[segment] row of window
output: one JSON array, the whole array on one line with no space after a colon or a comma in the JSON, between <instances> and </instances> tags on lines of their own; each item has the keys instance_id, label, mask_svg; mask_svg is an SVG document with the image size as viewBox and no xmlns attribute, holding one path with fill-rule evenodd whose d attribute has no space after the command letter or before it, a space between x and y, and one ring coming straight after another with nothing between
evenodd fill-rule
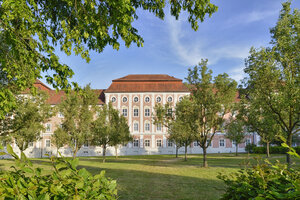
<instances>
[{"instance_id":1,"label":"row of window","mask_svg":"<svg viewBox=\"0 0 300 200\"><path fill-rule=\"evenodd\" d=\"M139 115L139 110L138 108L134 108L133 111L133 115L134 117L138 117ZM150 109L148 108L147 107L144 111L144 115L145 117L149 117L150 115ZM122 115L126 117L128 116L128 110L127 108L123 108L122 111Z\"/></svg>"},{"instance_id":2,"label":"row of window","mask_svg":"<svg viewBox=\"0 0 300 200\"><path fill-rule=\"evenodd\" d=\"M150 147L150 139L145 139L144 142L144 146L146 147ZM156 147L162 147L162 141L161 139L157 139L156 142ZM133 143L133 147L139 147L139 141L138 139L134 139ZM168 140L167 142L167 146L170 147L174 146L173 145L173 144L172 142Z\"/></svg>"},{"instance_id":3,"label":"row of window","mask_svg":"<svg viewBox=\"0 0 300 200\"><path fill-rule=\"evenodd\" d=\"M224 139L220 139L219 141L219 145L220 147L224 147L225 145L225 140ZM246 139L245 144L247 145L251 143L251 140L250 139ZM196 140L194 143L194 146L200 146L198 142ZM207 140L208 147L209 146L211 146L211 144L210 140ZM235 147L236 146L236 142L234 141L232 141L232 143Z\"/></svg>"},{"instance_id":4,"label":"row of window","mask_svg":"<svg viewBox=\"0 0 300 200\"><path fill-rule=\"evenodd\" d=\"M136 121L133 125L134 132L135 131L139 131L139 123L137 122ZM145 124L145 131L150 131L150 124L151 123L147 122ZM156 130L158 131L162 131L162 125L161 124L157 124L156 126Z\"/></svg>"},{"instance_id":5,"label":"row of window","mask_svg":"<svg viewBox=\"0 0 300 200\"><path fill-rule=\"evenodd\" d=\"M157 97L156 98L156 102L159 102L157 103L161 102L162 98L159 96ZM127 97L123 97L122 100L123 103L125 103L129 100L128 99ZM173 101L173 97L169 96L167 99L168 102L172 102ZM145 102L148 102L146 103L150 102L150 97L146 96L145 98ZM116 102L117 98L113 96L111 99L111 102ZM138 97L134 97L133 100L134 102L138 102L139 100L139 98ZM184 97L179 97L178 101L179 100L180 102L183 98Z\"/></svg>"},{"instance_id":6,"label":"row of window","mask_svg":"<svg viewBox=\"0 0 300 200\"><path fill-rule=\"evenodd\" d=\"M146 147L150 147L150 139L145 139L144 142L144 146ZM156 142L156 147L162 147L162 141L161 139L157 139ZM133 147L139 147L139 141L138 139L134 139L133 143ZM50 139L46 139L45 142L45 146L47 147L51 147L51 141ZM224 139L220 139L219 141L219 145L220 147L224 147L225 145L225 141ZM173 145L173 143L169 140L167 140L167 145L168 147L172 147ZM246 139L245 143L246 145L251 143L251 141L250 139ZM200 146L199 145L199 143L195 141L194 143L194 147ZM28 146L31 147L33 147L33 142L30 142ZM207 142L208 146L211 146L211 143L209 139ZM84 147L88 147L88 143L86 143L85 142ZM233 141L233 145L236 145L236 143L237 142Z\"/></svg>"}]
</instances>

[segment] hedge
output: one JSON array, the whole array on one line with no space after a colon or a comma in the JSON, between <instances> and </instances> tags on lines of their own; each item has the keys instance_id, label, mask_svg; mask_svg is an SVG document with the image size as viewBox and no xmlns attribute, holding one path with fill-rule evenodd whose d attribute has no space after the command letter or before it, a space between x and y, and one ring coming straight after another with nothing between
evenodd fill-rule
<instances>
[{"instance_id":1,"label":"hedge","mask_svg":"<svg viewBox=\"0 0 300 200\"><path fill-rule=\"evenodd\" d=\"M287 148L280 146L270 146L270 154L287 154L285 153L289 150ZM268 149L264 146L265 147L253 147L253 153L260 154L266 154L267 150ZM293 147L299 155L300 153L300 146L296 147Z\"/></svg>"}]
</instances>

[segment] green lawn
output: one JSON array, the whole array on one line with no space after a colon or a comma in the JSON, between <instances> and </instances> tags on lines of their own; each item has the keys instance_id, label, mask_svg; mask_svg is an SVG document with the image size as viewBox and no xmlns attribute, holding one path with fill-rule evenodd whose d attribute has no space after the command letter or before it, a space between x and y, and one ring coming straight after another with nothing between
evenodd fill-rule
<instances>
[{"instance_id":1,"label":"green lawn","mask_svg":"<svg viewBox=\"0 0 300 200\"><path fill-rule=\"evenodd\" d=\"M253 163L257 162L253 158L258 155L253 155L249 158L247 154L240 154L237 158L232 154L208 154L208 160L209 168L201 168L202 160L202 155L189 155L186 163L181 155L177 160L174 155L132 156L123 156L116 159L113 157L108 157L107 162L103 164L101 158L94 157L80 158L80 167L85 167L92 173L97 173L102 170L105 170L108 177L117 180L118 186L119 199L129 200L150 199L173 199L218 199L223 192L224 186L223 182L216 177L218 173L227 174L234 172L243 167L249 162ZM47 170L50 170L48 159L34 159L33 162ZM0 160L0 169L8 169L13 162L10 160ZM284 163L285 155L272 155L271 161L279 160ZM299 161L296 165L300 165Z\"/></svg>"}]
</instances>

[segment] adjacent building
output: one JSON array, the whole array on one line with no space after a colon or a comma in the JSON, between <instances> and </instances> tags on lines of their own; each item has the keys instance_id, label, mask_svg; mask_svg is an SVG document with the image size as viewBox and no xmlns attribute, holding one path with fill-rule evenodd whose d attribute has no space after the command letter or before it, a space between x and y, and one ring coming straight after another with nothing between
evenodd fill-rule
<instances>
[{"instance_id":1,"label":"adjacent building","mask_svg":"<svg viewBox=\"0 0 300 200\"><path fill-rule=\"evenodd\" d=\"M139 75L130 75L117 79L113 80L108 89L100 89L94 90L98 98L98 105L108 104L110 102L123 116L127 118L129 127L134 140L125 146L120 145L118 155L164 154L175 154L175 144L168 140L168 135L167 128L159 124L154 126L152 117L154 110L155 103L169 104L174 107L183 97L190 94L189 90L182 81L183 80L168 75L158 74L144 74ZM45 125L46 131L40 135L42 139L31 144L25 152L29 157L40 157L46 154L56 154L56 147L51 144L51 136L55 130L62 122L64 116L59 113L53 117ZM224 133L218 132L215 136L207 153L214 153L235 152L235 145L229 140L225 138ZM49 94L49 98L48 103L54 106L60 103L64 95L63 91L56 92L40 81L36 81L35 86L39 89L45 91ZM85 144L76 155L81 156L97 156L102 155L102 148ZM244 153L244 148L247 143L257 142L257 137L253 134L245 137L245 143L239 144L239 151ZM201 149L195 141L188 149L188 153L202 153ZM71 156L71 150L67 147L59 149L61 153L66 156ZM114 148L108 148L107 155L114 155ZM180 148L178 153L184 153L184 149Z\"/></svg>"}]
</instances>

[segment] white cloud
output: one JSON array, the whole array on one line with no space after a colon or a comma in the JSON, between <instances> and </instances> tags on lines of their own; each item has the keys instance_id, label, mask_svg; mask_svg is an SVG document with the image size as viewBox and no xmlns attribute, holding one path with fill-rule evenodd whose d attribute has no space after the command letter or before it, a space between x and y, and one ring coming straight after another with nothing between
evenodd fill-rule
<instances>
[{"instance_id":1,"label":"white cloud","mask_svg":"<svg viewBox=\"0 0 300 200\"><path fill-rule=\"evenodd\" d=\"M237 16L235 16L229 19L226 23L229 27L243 24L247 24L260 21L267 20L267 19L272 17L272 18L278 15L278 10L276 9L272 10L256 11L254 11L250 12L241 14Z\"/></svg>"},{"instance_id":2,"label":"white cloud","mask_svg":"<svg viewBox=\"0 0 300 200\"><path fill-rule=\"evenodd\" d=\"M240 82L245 76L244 70L244 66L237 66L239 67L235 67L228 72L228 73L230 77L238 82Z\"/></svg>"},{"instance_id":3,"label":"white cloud","mask_svg":"<svg viewBox=\"0 0 300 200\"><path fill-rule=\"evenodd\" d=\"M229 44L225 42L218 42L218 38L214 40L208 37L204 38L198 35L202 33L194 33L190 34L183 28L185 24L181 20L177 21L170 17L167 17L166 21L168 26L170 37L171 46L173 53L177 55L177 62L184 65L195 65L203 59L207 58L210 64L215 64L221 59L228 58L243 59L247 57L249 50L252 45L243 43L239 44ZM191 37L196 36L197 34L197 38L188 38Z\"/></svg>"}]
</instances>

